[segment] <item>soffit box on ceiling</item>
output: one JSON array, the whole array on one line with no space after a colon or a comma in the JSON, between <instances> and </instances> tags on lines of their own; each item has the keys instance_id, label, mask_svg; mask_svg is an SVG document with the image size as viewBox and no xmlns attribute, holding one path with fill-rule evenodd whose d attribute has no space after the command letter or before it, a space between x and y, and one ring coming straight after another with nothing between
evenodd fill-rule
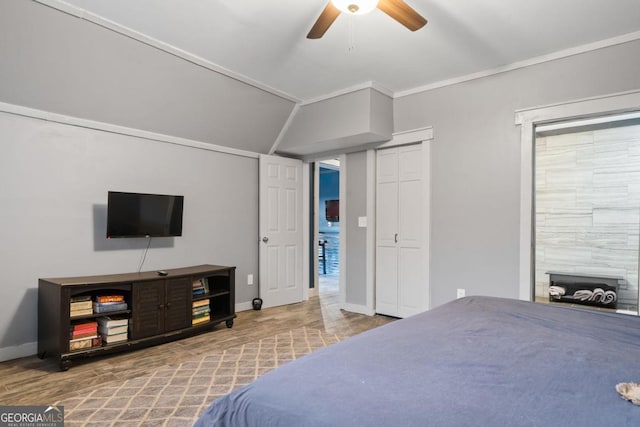
<instances>
[{"instance_id":1,"label":"soffit box on ceiling","mask_svg":"<svg viewBox=\"0 0 640 427\"><path fill-rule=\"evenodd\" d=\"M368 146L374 143L381 143L391 139L393 130L393 99L372 88L367 88L313 103L301 106L276 151L282 154L298 156L307 156L320 153L331 152L350 152L357 148Z\"/></svg>"}]
</instances>

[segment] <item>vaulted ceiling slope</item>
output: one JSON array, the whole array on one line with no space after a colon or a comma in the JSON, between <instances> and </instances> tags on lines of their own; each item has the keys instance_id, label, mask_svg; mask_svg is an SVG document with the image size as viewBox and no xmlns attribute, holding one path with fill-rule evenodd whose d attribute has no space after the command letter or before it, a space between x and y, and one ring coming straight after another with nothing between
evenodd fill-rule
<instances>
[{"instance_id":1,"label":"vaulted ceiling slope","mask_svg":"<svg viewBox=\"0 0 640 427\"><path fill-rule=\"evenodd\" d=\"M291 100L242 82L83 19L37 2L25 0L2 0L0 7L0 102L11 104L74 117L259 153L267 153L277 138L295 103Z\"/></svg>"},{"instance_id":2,"label":"vaulted ceiling slope","mask_svg":"<svg viewBox=\"0 0 640 427\"><path fill-rule=\"evenodd\" d=\"M306 35L329 0L188 0L65 0L71 4L202 58L302 100L309 100L365 82L373 81L395 93L513 63L640 30L640 2L636 0L481 0L404 0L429 21L425 27L412 33L378 9L361 16L340 15L321 40L308 40Z\"/></svg>"},{"instance_id":3,"label":"vaulted ceiling slope","mask_svg":"<svg viewBox=\"0 0 640 427\"><path fill-rule=\"evenodd\" d=\"M347 93L369 87L392 98L476 76L640 38L640 2L636 0L481 0L404 0L429 21L426 26L412 33L378 9L364 16L340 16L321 39L309 40L305 36L329 0L188 0L3 0L0 4L0 101L57 113L267 154L288 130L300 127L288 120L297 103L305 114L305 106L340 93Z\"/></svg>"}]
</instances>

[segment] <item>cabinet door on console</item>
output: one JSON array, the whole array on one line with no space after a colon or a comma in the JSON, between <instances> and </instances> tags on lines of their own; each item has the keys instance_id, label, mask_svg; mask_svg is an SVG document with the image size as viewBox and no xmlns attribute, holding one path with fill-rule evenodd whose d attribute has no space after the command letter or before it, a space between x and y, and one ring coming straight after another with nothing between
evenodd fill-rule
<instances>
[{"instance_id":1,"label":"cabinet door on console","mask_svg":"<svg viewBox=\"0 0 640 427\"><path fill-rule=\"evenodd\" d=\"M140 283L134 283L133 288L133 299L132 316L131 339L137 339L157 335L164 332L165 300L165 281L162 280Z\"/></svg>"},{"instance_id":2,"label":"cabinet door on console","mask_svg":"<svg viewBox=\"0 0 640 427\"><path fill-rule=\"evenodd\" d=\"M133 301L131 339L138 339L162 334L166 332L187 328L191 326L191 308L192 282L190 278L170 279L135 283L133 287Z\"/></svg>"},{"instance_id":3,"label":"cabinet door on console","mask_svg":"<svg viewBox=\"0 0 640 427\"><path fill-rule=\"evenodd\" d=\"M192 318L192 282L191 278L182 278L178 279L166 280L165 311L165 331L171 331L190 327Z\"/></svg>"}]
</instances>

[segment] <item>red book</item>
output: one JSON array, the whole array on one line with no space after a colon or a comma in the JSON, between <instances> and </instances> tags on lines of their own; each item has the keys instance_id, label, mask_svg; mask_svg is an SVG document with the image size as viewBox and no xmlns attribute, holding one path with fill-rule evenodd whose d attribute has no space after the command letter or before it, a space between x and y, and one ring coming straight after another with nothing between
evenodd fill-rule
<instances>
[{"instance_id":1,"label":"red book","mask_svg":"<svg viewBox=\"0 0 640 427\"><path fill-rule=\"evenodd\" d=\"M79 330L94 328L97 328L97 321L91 321L93 322L88 322L75 324L73 325L73 329L74 331Z\"/></svg>"},{"instance_id":2,"label":"red book","mask_svg":"<svg viewBox=\"0 0 640 427\"><path fill-rule=\"evenodd\" d=\"M95 334L97 330L97 324L96 324L91 325L78 327L78 325L74 326L71 330L71 335L76 336L74 335L82 334L91 333Z\"/></svg>"}]
</instances>

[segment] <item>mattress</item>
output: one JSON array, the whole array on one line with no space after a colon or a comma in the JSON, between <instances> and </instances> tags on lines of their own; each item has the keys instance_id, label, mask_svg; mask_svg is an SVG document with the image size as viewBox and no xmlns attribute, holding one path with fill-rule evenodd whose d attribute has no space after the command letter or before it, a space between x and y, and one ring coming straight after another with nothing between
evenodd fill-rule
<instances>
[{"instance_id":1,"label":"mattress","mask_svg":"<svg viewBox=\"0 0 640 427\"><path fill-rule=\"evenodd\" d=\"M214 401L196 422L196 426L479 426L640 426L640 407L622 399L614 389L619 382L640 382L640 319L634 316L490 297L465 297L429 311L379 327L308 355L265 374L252 383Z\"/></svg>"}]
</instances>

